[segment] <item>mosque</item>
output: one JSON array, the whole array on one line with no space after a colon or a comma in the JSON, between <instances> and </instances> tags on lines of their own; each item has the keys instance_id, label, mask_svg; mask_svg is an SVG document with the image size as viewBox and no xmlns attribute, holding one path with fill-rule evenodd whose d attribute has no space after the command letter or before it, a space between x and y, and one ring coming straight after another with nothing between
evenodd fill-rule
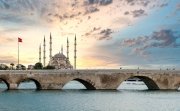
<instances>
[{"instance_id":1,"label":"mosque","mask_svg":"<svg viewBox=\"0 0 180 111\"><path fill-rule=\"evenodd\" d=\"M49 53L50 51L49 56L49 61L48 65L50 66L54 66L56 70L57 69L73 69L73 67L70 62L69 59L69 41L67 37L67 47L66 56L64 55L63 50L63 46L61 46L61 52L58 53L53 56L52 55L52 37L50 32L50 39L49 46L50 44ZM44 36L43 49L43 65L45 68L46 64L46 41ZM75 34L74 45L74 69L76 69L76 57L77 59L76 54L77 50L76 49L77 44L76 41L76 36ZM39 61L41 64L41 44L39 47Z\"/></svg>"}]
</instances>

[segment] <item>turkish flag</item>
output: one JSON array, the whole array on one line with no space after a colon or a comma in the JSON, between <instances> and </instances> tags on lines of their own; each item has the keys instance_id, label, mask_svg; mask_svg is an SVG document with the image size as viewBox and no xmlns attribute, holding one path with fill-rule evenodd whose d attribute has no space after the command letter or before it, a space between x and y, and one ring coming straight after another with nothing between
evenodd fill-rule
<instances>
[{"instance_id":1,"label":"turkish flag","mask_svg":"<svg viewBox=\"0 0 180 111\"><path fill-rule=\"evenodd\" d=\"M22 38L19 38L18 36L18 42L22 42Z\"/></svg>"}]
</instances>

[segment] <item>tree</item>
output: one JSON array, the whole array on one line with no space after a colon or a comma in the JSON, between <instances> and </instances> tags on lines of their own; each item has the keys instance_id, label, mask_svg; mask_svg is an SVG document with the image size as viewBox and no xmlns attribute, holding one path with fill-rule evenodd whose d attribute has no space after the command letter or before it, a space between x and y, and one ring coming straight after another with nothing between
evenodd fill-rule
<instances>
[{"instance_id":1,"label":"tree","mask_svg":"<svg viewBox=\"0 0 180 111\"><path fill-rule=\"evenodd\" d=\"M53 66L47 65L49 66L47 66L42 69L55 69L55 67Z\"/></svg>"},{"instance_id":2,"label":"tree","mask_svg":"<svg viewBox=\"0 0 180 111\"><path fill-rule=\"evenodd\" d=\"M16 66L16 70L26 70L26 67L24 65L20 64Z\"/></svg>"},{"instance_id":3,"label":"tree","mask_svg":"<svg viewBox=\"0 0 180 111\"><path fill-rule=\"evenodd\" d=\"M14 63L9 64L11 65L11 68L13 71Z\"/></svg>"},{"instance_id":4,"label":"tree","mask_svg":"<svg viewBox=\"0 0 180 111\"><path fill-rule=\"evenodd\" d=\"M0 64L0 70L6 70L10 68L8 66L4 64Z\"/></svg>"},{"instance_id":5,"label":"tree","mask_svg":"<svg viewBox=\"0 0 180 111\"><path fill-rule=\"evenodd\" d=\"M21 69L24 70L26 70L26 66L22 65L21 64Z\"/></svg>"},{"instance_id":6,"label":"tree","mask_svg":"<svg viewBox=\"0 0 180 111\"><path fill-rule=\"evenodd\" d=\"M43 69L43 67L42 63L39 62L35 64L34 69Z\"/></svg>"}]
</instances>

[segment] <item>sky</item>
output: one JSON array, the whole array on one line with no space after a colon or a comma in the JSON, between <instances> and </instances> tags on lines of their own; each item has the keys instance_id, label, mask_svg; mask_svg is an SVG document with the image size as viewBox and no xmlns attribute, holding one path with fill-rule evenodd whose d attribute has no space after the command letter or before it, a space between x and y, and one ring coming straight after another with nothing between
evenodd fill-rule
<instances>
[{"instance_id":1,"label":"sky","mask_svg":"<svg viewBox=\"0 0 180 111\"><path fill-rule=\"evenodd\" d=\"M49 61L49 39L50 33L52 34L53 44L53 56L61 50L61 44L64 48L64 53L66 56L66 41L68 36L70 43L70 61L73 66L74 46L74 38L76 33L77 41L77 68L81 69L106 68L114 69L115 68L134 69L138 68L149 69L160 69L173 68L180 69L180 0L0 0L0 51L1 49L0 58L0 63L7 64L13 63L17 64L18 46L17 38L20 37L23 41L20 45L20 63L25 65L34 64L39 61L39 45L43 44L44 35L46 39L46 65Z\"/></svg>"}]
</instances>

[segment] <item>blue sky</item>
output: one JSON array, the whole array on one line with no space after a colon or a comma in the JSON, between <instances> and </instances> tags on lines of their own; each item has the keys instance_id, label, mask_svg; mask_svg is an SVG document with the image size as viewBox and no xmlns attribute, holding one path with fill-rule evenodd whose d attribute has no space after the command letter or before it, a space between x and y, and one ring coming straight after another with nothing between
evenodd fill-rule
<instances>
[{"instance_id":1,"label":"blue sky","mask_svg":"<svg viewBox=\"0 0 180 111\"><path fill-rule=\"evenodd\" d=\"M180 25L179 27L180 22L179 20L180 16L178 15L179 11L178 9L177 11L177 5L178 1L173 0L168 2L167 6L163 6L165 7L159 9L155 9L146 17L141 21L136 24L130 28L121 32L124 33L120 36L127 36L131 38L132 36L132 38L140 36L146 36L151 35L154 31L167 30L171 30L174 36L175 34L177 38L179 38L180 36ZM158 67L167 67L167 66L172 68L173 67L178 67L180 64L178 61L180 61L179 55L180 53L179 42L180 44L179 39L176 39L174 42L175 42L179 45L175 47L173 46L169 46L172 44L167 44L167 45L162 47L160 46L148 48L146 50L151 53L146 56L149 56L142 59L147 60L146 64L151 64L152 68L153 66L157 67L157 65L159 65ZM132 33L128 35L128 32L130 32ZM169 34L170 38L173 38L170 36ZM142 61L141 59L140 62Z\"/></svg>"},{"instance_id":2,"label":"blue sky","mask_svg":"<svg viewBox=\"0 0 180 111\"><path fill-rule=\"evenodd\" d=\"M78 68L117 68L121 67L126 68L157 68L155 69L164 68L180 68L180 57L179 59L180 51L180 1L176 0L74 0L70 1L62 0L25 0L27 1L19 0L0 0L0 49L4 52L0 54L0 63L10 64L12 62L17 63L17 37L21 37L24 40L20 47L21 51L20 53L21 59L21 63L26 65L38 62L38 48L43 39L44 35L46 36L47 44L47 58L49 53L48 51L49 47L48 45L50 32L52 33L53 39L53 54L58 53L62 43L65 48L67 36L70 40L70 54L72 63L73 65L73 43L74 35L77 34L78 44ZM47 63L50 59L46 59Z\"/></svg>"}]
</instances>

